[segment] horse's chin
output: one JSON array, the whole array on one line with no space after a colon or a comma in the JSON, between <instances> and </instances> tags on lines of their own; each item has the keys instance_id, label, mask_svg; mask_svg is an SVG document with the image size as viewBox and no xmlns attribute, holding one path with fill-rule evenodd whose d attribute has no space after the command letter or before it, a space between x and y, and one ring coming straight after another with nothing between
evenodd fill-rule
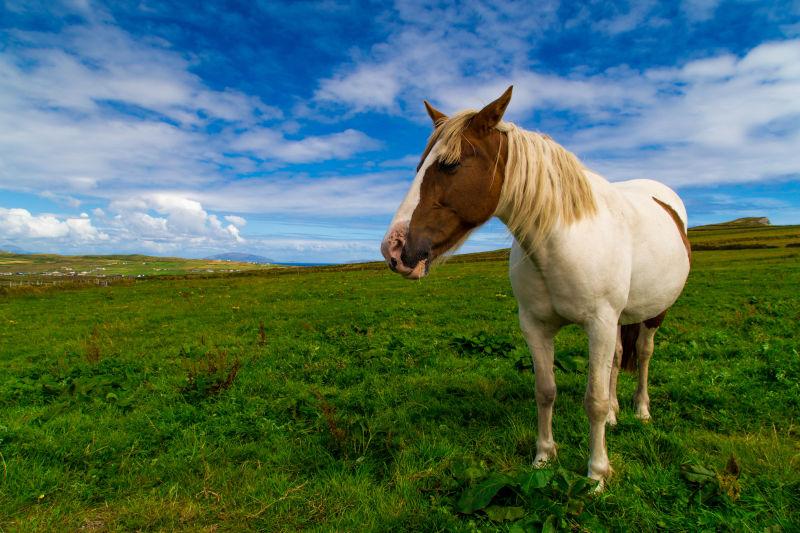
<instances>
[{"instance_id":1,"label":"horse's chin","mask_svg":"<svg viewBox=\"0 0 800 533\"><path fill-rule=\"evenodd\" d=\"M429 264L427 260L420 260L417 264L409 273L405 274L405 278L411 280L416 280L420 279L425 276L428 272L428 266Z\"/></svg>"}]
</instances>

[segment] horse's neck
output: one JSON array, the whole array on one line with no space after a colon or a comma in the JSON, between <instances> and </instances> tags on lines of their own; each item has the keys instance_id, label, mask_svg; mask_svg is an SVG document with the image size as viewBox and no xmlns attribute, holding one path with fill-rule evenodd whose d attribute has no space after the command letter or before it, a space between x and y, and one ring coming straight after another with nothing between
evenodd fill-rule
<instances>
[{"instance_id":1,"label":"horse's neck","mask_svg":"<svg viewBox=\"0 0 800 533\"><path fill-rule=\"evenodd\" d=\"M527 253L532 258L536 256L547 241L569 238L569 232L570 226L558 220L552 227L548 235L545 235L543 240L536 246L530 246L530 235L526 232L519 234L512 234L516 241ZM585 170L586 175L599 210L606 204L606 198L610 195L616 194L612 187L610 182L600 175L590 171ZM509 211L512 206L499 206L495 215L508 227L507 220L513 214ZM535 194L536 190L530 190L530 193Z\"/></svg>"}]
</instances>

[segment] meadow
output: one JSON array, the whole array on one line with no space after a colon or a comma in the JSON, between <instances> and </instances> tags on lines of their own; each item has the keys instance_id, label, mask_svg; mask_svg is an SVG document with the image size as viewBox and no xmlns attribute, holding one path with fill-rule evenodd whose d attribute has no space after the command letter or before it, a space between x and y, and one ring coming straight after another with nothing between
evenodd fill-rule
<instances>
[{"instance_id":1,"label":"meadow","mask_svg":"<svg viewBox=\"0 0 800 533\"><path fill-rule=\"evenodd\" d=\"M0 531L126 531L130 530L259 531L557 531L561 530L788 531L800 529L800 299L800 247L697 251L688 285L658 334L650 374L651 424L635 420L630 402L635 384L630 374L620 376L621 421L606 436L614 473L605 492L591 497L586 479L588 423L582 407L585 384L586 336L576 327L560 332L556 347L558 394L553 422L559 457L546 471L532 470L536 439L534 377L517 321L504 252L454 258L419 283L405 281L378 264L342 268L290 269L202 277L152 278L100 287L4 289L0 302Z\"/></svg>"},{"instance_id":2,"label":"meadow","mask_svg":"<svg viewBox=\"0 0 800 533\"><path fill-rule=\"evenodd\" d=\"M753 248L776 248L788 246L793 247L800 246L800 225L789 226L735 225L717 224L690 229L689 233L695 250L703 250L734 249Z\"/></svg>"},{"instance_id":3,"label":"meadow","mask_svg":"<svg viewBox=\"0 0 800 533\"><path fill-rule=\"evenodd\" d=\"M203 273L226 273L275 268L271 265L240 262L201 259L189 259L170 257L156 257L143 255L67 256L52 254L19 254L0 251L0 283L11 281L54 281L81 277L94 279L115 276L138 277L158 275L181 275Z\"/></svg>"}]
</instances>

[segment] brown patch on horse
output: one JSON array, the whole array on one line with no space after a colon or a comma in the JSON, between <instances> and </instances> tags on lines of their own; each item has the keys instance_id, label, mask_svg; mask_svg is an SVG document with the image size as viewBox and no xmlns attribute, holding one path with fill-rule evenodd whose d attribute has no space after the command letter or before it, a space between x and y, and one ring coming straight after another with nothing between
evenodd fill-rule
<instances>
[{"instance_id":1,"label":"brown patch on horse","mask_svg":"<svg viewBox=\"0 0 800 533\"><path fill-rule=\"evenodd\" d=\"M477 112L464 112L449 119L426 103L426 108L436 127L421 160L419 169L437 142L442 142L445 150L438 154L438 159L427 167L420 186L420 198L411 218L401 260L411 268L424 258L429 263L462 243L472 230L489 220L496 212L504 186L508 146L507 136L496 128L510 100L511 92L510 87L502 96Z\"/></svg>"},{"instance_id":2,"label":"brown patch on horse","mask_svg":"<svg viewBox=\"0 0 800 533\"><path fill-rule=\"evenodd\" d=\"M431 241L432 259L453 248L465 238L469 232L484 223L494 215L498 205L504 181L506 161L506 145L505 134L493 129L483 135L479 135L469 129L463 133L462 157L458 162L450 164L438 160L427 168L420 187L420 200L411 219L410 233L425 236Z\"/></svg>"},{"instance_id":3,"label":"brown patch on horse","mask_svg":"<svg viewBox=\"0 0 800 533\"><path fill-rule=\"evenodd\" d=\"M666 315L667 311L666 310L654 317L644 321L645 326L650 329L659 328L662 323Z\"/></svg>"},{"instance_id":4,"label":"brown patch on horse","mask_svg":"<svg viewBox=\"0 0 800 533\"><path fill-rule=\"evenodd\" d=\"M683 242L686 249L688 258L691 264L691 246L682 220L678 214L671 206L655 197L651 198L662 207L671 217L677 226Z\"/></svg>"},{"instance_id":5,"label":"brown patch on horse","mask_svg":"<svg viewBox=\"0 0 800 533\"><path fill-rule=\"evenodd\" d=\"M644 322L625 325L621 326L621 339L623 348L623 352L620 365L620 369L630 372L635 371L638 367L638 354L636 345L641 329L641 324L650 329L654 329L660 327L667 313L667 309L656 316L646 320Z\"/></svg>"},{"instance_id":6,"label":"brown patch on horse","mask_svg":"<svg viewBox=\"0 0 800 533\"><path fill-rule=\"evenodd\" d=\"M636 342L639 335L641 323L635 323L621 326L621 338L623 350L620 366L621 369L630 372L635 371L638 365L638 360L636 346Z\"/></svg>"}]
</instances>

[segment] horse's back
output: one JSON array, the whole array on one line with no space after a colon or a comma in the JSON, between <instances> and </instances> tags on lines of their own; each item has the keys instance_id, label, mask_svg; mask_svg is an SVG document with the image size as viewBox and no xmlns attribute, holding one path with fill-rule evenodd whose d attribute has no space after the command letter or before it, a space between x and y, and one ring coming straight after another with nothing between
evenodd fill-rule
<instances>
[{"instance_id":1,"label":"horse's back","mask_svg":"<svg viewBox=\"0 0 800 533\"><path fill-rule=\"evenodd\" d=\"M670 206L678 215L683 223L685 232L688 227L688 216L684 205L677 193L667 186L657 181L646 179L636 179L611 183L615 189L624 194L629 201L641 202L643 200L652 208L649 202L654 198Z\"/></svg>"}]
</instances>

